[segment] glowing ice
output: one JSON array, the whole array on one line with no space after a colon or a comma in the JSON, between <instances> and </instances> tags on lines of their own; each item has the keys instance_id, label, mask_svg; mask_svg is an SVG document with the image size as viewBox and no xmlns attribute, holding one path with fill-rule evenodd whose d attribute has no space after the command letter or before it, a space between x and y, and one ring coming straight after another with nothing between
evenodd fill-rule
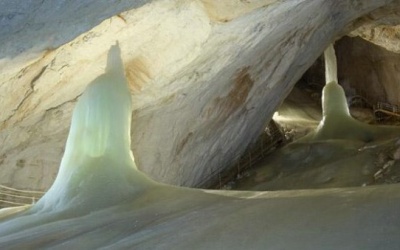
<instances>
[{"instance_id":1,"label":"glowing ice","mask_svg":"<svg viewBox=\"0 0 400 250\"><path fill-rule=\"evenodd\" d=\"M114 204L130 197L150 183L144 175L137 171L130 148L131 102L131 98L125 77L118 44L111 47L108 57L106 72L90 83L75 107L70 130L66 145L65 153L61 163L59 173L53 185L41 200L35 205L34 209L48 209L53 210L57 207L67 208L80 206L85 209L98 208Z\"/></svg>"},{"instance_id":2,"label":"glowing ice","mask_svg":"<svg viewBox=\"0 0 400 250\"><path fill-rule=\"evenodd\" d=\"M310 134L302 139L300 141L338 139L345 139L356 140L366 142L370 142L379 139L392 137L395 135L399 135L400 130L396 127L384 126L374 126L363 123L353 118L350 114L344 90L337 82L337 68L335 52L332 44L326 50L324 54L325 58L326 76L326 84L323 89L322 98L323 117L318 127L315 132Z\"/></svg>"},{"instance_id":3,"label":"glowing ice","mask_svg":"<svg viewBox=\"0 0 400 250\"><path fill-rule=\"evenodd\" d=\"M104 74L98 77L90 83L78 102L73 113L72 121L65 151L56 180L46 194L32 207L8 226L4 226L0 229L0 233L7 233L16 232L26 227L31 227L63 217L76 216L107 207L116 205L132 199L146 188L157 185L137 170L130 147L131 105L131 97L124 74L124 70L120 55L119 45L115 45L109 50L107 66Z\"/></svg>"},{"instance_id":4,"label":"glowing ice","mask_svg":"<svg viewBox=\"0 0 400 250\"><path fill-rule=\"evenodd\" d=\"M328 83L333 82L338 83L337 70L337 61L334 48L332 44L330 44L324 52L325 62L325 75L326 83Z\"/></svg>"}]
</instances>

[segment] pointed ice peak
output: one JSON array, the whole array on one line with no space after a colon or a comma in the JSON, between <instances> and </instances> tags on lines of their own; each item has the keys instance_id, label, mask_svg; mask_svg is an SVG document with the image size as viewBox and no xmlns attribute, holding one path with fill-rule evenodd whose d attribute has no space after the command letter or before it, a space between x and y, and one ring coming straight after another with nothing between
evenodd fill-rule
<instances>
[{"instance_id":1,"label":"pointed ice peak","mask_svg":"<svg viewBox=\"0 0 400 250\"><path fill-rule=\"evenodd\" d=\"M120 57L120 49L118 44L111 46L109 50L106 71L89 84L83 95L79 100L75 108L72 121L70 133L67 144L67 153L70 150L81 155L87 155L91 157L98 157L107 154L119 154L123 152L130 153L130 129L131 99L124 73L124 69L122 61Z\"/></svg>"},{"instance_id":2,"label":"pointed ice peak","mask_svg":"<svg viewBox=\"0 0 400 250\"><path fill-rule=\"evenodd\" d=\"M116 44L111 46L108 53L108 57L107 61L106 72L112 73L110 72L121 73L121 70L123 74L123 68L124 70L123 63L121 57L121 51L118 40L117 42L116 40Z\"/></svg>"}]
</instances>

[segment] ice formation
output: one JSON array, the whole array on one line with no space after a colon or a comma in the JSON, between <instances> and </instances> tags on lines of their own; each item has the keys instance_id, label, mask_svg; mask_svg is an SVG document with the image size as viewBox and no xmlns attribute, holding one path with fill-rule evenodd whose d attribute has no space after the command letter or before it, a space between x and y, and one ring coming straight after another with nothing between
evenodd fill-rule
<instances>
[{"instance_id":1,"label":"ice formation","mask_svg":"<svg viewBox=\"0 0 400 250\"><path fill-rule=\"evenodd\" d=\"M151 181L136 169L130 149L130 129L131 103L117 46L113 46L110 50L106 73L95 80L90 84L76 106L74 112L66 149L57 178L53 186L38 203L30 207L0 210L0 249L210 249L392 249L400 244L398 233L400 222L398 215L400 207L399 185L358 189L344 189L313 191L275 192L236 192L196 190L163 185Z\"/></svg>"},{"instance_id":2,"label":"ice formation","mask_svg":"<svg viewBox=\"0 0 400 250\"><path fill-rule=\"evenodd\" d=\"M340 139L360 140L358 141L369 142L383 138L389 138L395 135L400 135L400 131L397 127L383 126L374 126L367 124L365 124L353 118L350 114L344 90L338 83L337 76L337 69L335 52L332 44L326 50L324 54L325 58L326 76L326 84L323 89L322 98L322 103L323 117L316 131L305 137L300 141L317 140Z\"/></svg>"},{"instance_id":3,"label":"ice formation","mask_svg":"<svg viewBox=\"0 0 400 250\"><path fill-rule=\"evenodd\" d=\"M119 47L115 45L109 51L107 66L104 74L95 79L87 88L77 104L74 111L69 135L67 140L65 152L60 167L59 173L54 183L44 197L35 205L34 210L48 210L52 211L60 209L83 207L85 210L109 205L130 198L152 182L138 171L135 165L130 147L131 99L124 73Z\"/></svg>"},{"instance_id":4,"label":"ice formation","mask_svg":"<svg viewBox=\"0 0 400 250\"><path fill-rule=\"evenodd\" d=\"M325 64L325 75L326 83L328 83L333 82L338 83L337 70L337 61L335 53L335 50L332 43L326 49L324 52Z\"/></svg>"}]
</instances>

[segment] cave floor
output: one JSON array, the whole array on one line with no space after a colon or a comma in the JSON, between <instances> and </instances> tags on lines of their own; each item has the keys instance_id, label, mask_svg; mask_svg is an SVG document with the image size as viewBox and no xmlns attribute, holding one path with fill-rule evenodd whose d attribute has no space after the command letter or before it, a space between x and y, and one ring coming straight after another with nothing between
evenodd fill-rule
<instances>
[{"instance_id":1,"label":"cave floor","mask_svg":"<svg viewBox=\"0 0 400 250\"><path fill-rule=\"evenodd\" d=\"M41 213L29 217L29 208L25 212L9 211L15 215L3 215L6 211L2 210L0 229L0 249L164 249L267 249L333 249L395 249L399 244L398 229L399 221L398 212L400 208L399 195L399 184L391 185L359 188L283 191L266 192L198 190L158 185L124 202L105 208L83 213L76 211Z\"/></svg>"},{"instance_id":2,"label":"cave floor","mask_svg":"<svg viewBox=\"0 0 400 250\"><path fill-rule=\"evenodd\" d=\"M400 156L399 138L395 138L379 142L381 143L367 144L346 140L340 140L324 141L308 143L291 143L273 153L265 158L255 166L245 172L233 182L233 189L248 190L274 190L323 188L367 186L371 185L388 184L400 182L400 167L399 154Z\"/></svg>"}]
</instances>

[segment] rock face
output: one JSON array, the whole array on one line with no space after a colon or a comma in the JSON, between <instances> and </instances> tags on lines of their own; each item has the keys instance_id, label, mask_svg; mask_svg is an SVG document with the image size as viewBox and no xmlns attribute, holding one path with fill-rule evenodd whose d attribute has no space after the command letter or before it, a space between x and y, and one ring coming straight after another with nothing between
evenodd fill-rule
<instances>
[{"instance_id":1,"label":"rock face","mask_svg":"<svg viewBox=\"0 0 400 250\"><path fill-rule=\"evenodd\" d=\"M399 19L400 15L400 7L397 1L393 1L393 4L390 4L371 12L368 14L358 19L358 21L354 22L353 25L356 28L350 32L350 36L358 36L375 44L385 48L390 51L398 53L400 52L400 47L398 41L399 33L400 29L399 25L400 25Z\"/></svg>"},{"instance_id":2,"label":"rock face","mask_svg":"<svg viewBox=\"0 0 400 250\"><path fill-rule=\"evenodd\" d=\"M3 1L0 4L1 13L0 14L0 59L9 58L14 58L26 53L39 53L45 50L52 50L73 39L77 36L87 31L107 18L129 9L140 7L148 1L144 0L140 0L130 1L126 0L118 1L114 0L101 2L92 0L79 1L79 0L71 1L59 1L55 2L37 1L17 1L13 2Z\"/></svg>"},{"instance_id":3,"label":"rock face","mask_svg":"<svg viewBox=\"0 0 400 250\"><path fill-rule=\"evenodd\" d=\"M138 167L158 181L185 186L202 186L204 180L215 178L220 170L230 165L259 134L294 84L334 38L343 34L360 17L374 10L399 3L391 0L345 1L302 0L288 1L196 1L165 0L152 2L139 8L145 1L121 1L106 8L96 1L65 2L64 6L41 4L36 8L16 5L2 16L2 26L9 25L0 38L5 40L0 47L3 68L0 72L0 101L2 109L0 116L0 146L1 183L20 188L47 189L54 178L63 152L73 106L87 84L103 72L102 65L109 45L119 40L133 99L133 112L132 147ZM57 26L48 14L58 7L62 9L61 19L66 21ZM113 17L69 42L72 38L93 26L103 19L129 8L136 8ZM18 9L24 10L21 15L11 15Z\"/></svg>"},{"instance_id":4,"label":"rock face","mask_svg":"<svg viewBox=\"0 0 400 250\"><path fill-rule=\"evenodd\" d=\"M339 41L336 45L338 56L339 77L349 96L361 95L369 101L371 105L381 102L388 102L396 105L400 105L400 97L399 93L400 89L399 83L400 79L400 55L359 38L355 38L345 37Z\"/></svg>"}]
</instances>

